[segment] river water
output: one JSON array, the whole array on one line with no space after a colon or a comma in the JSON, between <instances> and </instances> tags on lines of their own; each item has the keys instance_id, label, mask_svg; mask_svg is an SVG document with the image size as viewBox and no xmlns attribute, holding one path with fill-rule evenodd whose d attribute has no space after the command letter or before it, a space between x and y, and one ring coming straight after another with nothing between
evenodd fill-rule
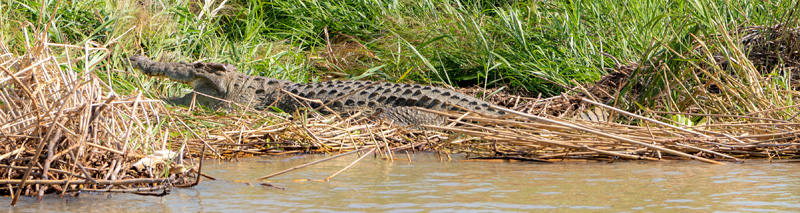
<instances>
[{"instance_id":1,"label":"river water","mask_svg":"<svg viewBox=\"0 0 800 213\"><path fill-rule=\"evenodd\" d=\"M328 182L319 181L351 163L357 156L349 156L322 163L273 178L268 181L274 187L262 186L255 178L325 157L321 155L309 155L242 159L238 162L205 162L204 172L219 179L215 181L205 180L198 186L188 189L174 189L171 194L164 197L151 197L126 194L82 194L78 197L68 196L60 199L54 196L46 197L42 203L26 196L15 208L0 204L0 211L20 212L47 211L128 211L205 212L250 211L277 212L295 211L302 212L430 212L565 211L620 212L651 211L692 212L729 211L747 212L762 211L800 211L800 163L776 163L748 162L744 164L712 165L687 161L665 162L567 163L550 164L494 161L441 161L432 153L411 154L412 162L399 160L393 162L367 157L353 167ZM0 198L1 203L10 203L10 198Z\"/></svg>"}]
</instances>

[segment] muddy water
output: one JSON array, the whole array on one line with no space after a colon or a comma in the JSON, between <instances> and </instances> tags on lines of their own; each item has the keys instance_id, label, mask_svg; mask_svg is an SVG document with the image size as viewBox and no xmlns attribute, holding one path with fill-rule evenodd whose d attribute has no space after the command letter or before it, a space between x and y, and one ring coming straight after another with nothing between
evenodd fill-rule
<instances>
[{"instance_id":1,"label":"muddy water","mask_svg":"<svg viewBox=\"0 0 800 213\"><path fill-rule=\"evenodd\" d=\"M771 164L751 162L746 164L710 165L694 162L652 162L541 164L531 163L440 161L432 154L412 154L413 162L401 161L388 162L384 160L366 158L330 182L308 181L308 179L323 179L353 161L355 156L334 160L273 178L269 182L279 188L262 186L251 180L267 174L324 157L319 155L244 159L240 162L207 162L204 172L221 179L216 181L205 181L193 189L176 189L166 197L147 197L124 194L83 195L61 199L50 197L39 203L30 198L23 199L17 207L0 206L0 211L110 211L114 210L191 212L202 211L216 212L236 210L278 212L290 211L319 212L349 211L384 212L521 211L691 211L704 212L719 210L748 212L774 210L800 211L800 163ZM2 198L3 203L10 202L8 198Z\"/></svg>"}]
</instances>

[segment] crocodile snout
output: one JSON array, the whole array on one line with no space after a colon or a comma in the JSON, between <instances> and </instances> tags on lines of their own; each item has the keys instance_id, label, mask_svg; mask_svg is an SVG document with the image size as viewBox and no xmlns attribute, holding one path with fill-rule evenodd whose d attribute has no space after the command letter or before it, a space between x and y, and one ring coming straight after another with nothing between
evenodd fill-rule
<instances>
[{"instance_id":1,"label":"crocodile snout","mask_svg":"<svg viewBox=\"0 0 800 213\"><path fill-rule=\"evenodd\" d=\"M149 58L143 55L139 54L138 54L130 57L129 57L128 61L130 64L134 69L138 69L144 71L146 70L141 68L145 67L142 65L151 64L151 62Z\"/></svg>"}]
</instances>

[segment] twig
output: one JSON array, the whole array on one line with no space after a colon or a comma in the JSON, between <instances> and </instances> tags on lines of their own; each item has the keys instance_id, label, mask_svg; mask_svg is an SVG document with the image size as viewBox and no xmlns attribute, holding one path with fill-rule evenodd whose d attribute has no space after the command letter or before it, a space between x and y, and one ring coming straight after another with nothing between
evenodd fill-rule
<instances>
[{"instance_id":1,"label":"twig","mask_svg":"<svg viewBox=\"0 0 800 213\"><path fill-rule=\"evenodd\" d=\"M160 183L167 183L171 180L166 178L158 179L140 178L142 179L111 180L96 180L98 185L120 185L137 184ZM30 180L24 181L30 184L49 185L61 185L67 183L68 181L72 184L94 184L94 182L87 180L80 181L63 179L64 180ZM23 182L23 180L17 179L7 179L5 180L0 180L0 184L19 184Z\"/></svg>"},{"instance_id":2,"label":"twig","mask_svg":"<svg viewBox=\"0 0 800 213\"><path fill-rule=\"evenodd\" d=\"M706 152L720 156L733 159L738 162L741 161L741 160L735 157L722 153L706 149L693 146L685 144L677 143L675 144L678 146L679 146L683 147L700 151Z\"/></svg>"},{"instance_id":3,"label":"twig","mask_svg":"<svg viewBox=\"0 0 800 213\"><path fill-rule=\"evenodd\" d=\"M371 150L366 153L365 153L360 157L347 166L333 174L325 179L325 181L328 181L344 171L348 169L364 158L371 154L373 152L377 150L377 148L372 148Z\"/></svg>"},{"instance_id":4,"label":"twig","mask_svg":"<svg viewBox=\"0 0 800 213\"><path fill-rule=\"evenodd\" d=\"M312 162L297 166L281 171L257 178L256 180L261 180L270 178L299 169L316 164L327 161L337 158L352 154L365 150L375 146L369 146L358 150L354 150L349 152L329 157Z\"/></svg>"},{"instance_id":5,"label":"twig","mask_svg":"<svg viewBox=\"0 0 800 213\"><path fill-rule=\"evenodd\" d=\"M83 189L69 190L72 191L77 191L96 192L108 192L125 193L129 193L148 192L162 190L168 189L171 187L168 185L161 185L163 186L145 187L134 188L118 189Z\"/></svg>"},{"instance_id":6,"label":"twig","mask_svg":"<svg viewBox=\"0 0 800 213\"><path fill-rule=\"evenodd\" d=\"M602 154L620 157L623 158L636 160L640 160L644 159L645 160L658 161L661 159L647 157L645 156L641 156L631 155L620 153L609 151L597 149L586 146L582 147L584 149L596 152Z\"/></svg>"},{"instance_id":7,"label":"twig","mask_svg":"<svg viewBox=\"0 0 800 213\"><path fill-rule=\"evenodd\" d=\"M12 199L11 206L15 206L19 198L21 192L25 185L25 181L27 180L29 176L33 166L36 161L40 156L46 144L48 144L41 141L32 159L28 164L28 168L23 175L19 187L21 189L16 192L18 193L14 195ZM78 89L89 82L88 81L82 83L75 87L65 96L61 98L63 103L67 102ZM58 122L58 118L59 118L63 115L63 111L65 104L60 105L57 113L53 122ZM55 129L57 125L51 125L43 138L45 139L49 139ZM0 67L2 70L7 71L5 68ZM28 86L22 85L23 89ZM35 97L31 96L31 99L35 99ZM55 140L56 138L50 139Z\"/></svg>"},{"instance_id":8,"label":"twig","mask_svg":"<svg viewBox=\"0 0 800 213\"><path fill-rule=\"evenodd\" d=\"M203 162L204 158L204 154L206 146L203 146L201 153L199 156L200 159L197 171L197 175L195 182L189 186L192 187L198 185L201 179Z\"/></svg>"}]
</instances>

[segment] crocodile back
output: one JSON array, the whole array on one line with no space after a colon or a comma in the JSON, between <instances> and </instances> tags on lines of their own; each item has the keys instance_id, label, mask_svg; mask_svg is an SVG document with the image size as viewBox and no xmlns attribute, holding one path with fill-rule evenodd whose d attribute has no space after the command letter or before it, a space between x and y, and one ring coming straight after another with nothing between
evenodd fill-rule
<instances>
[{"instance_id":1,"label":"crocodile back","mask_svg":"<svg viewBox=\"0 0 800 213\"><path fill-rule=\"evenodd\" d=\"M290 85L294 85L294 83L289 81L259 76L249 76L239 73L237 73L228 75L229 81L226 83L228 92L223 98L237 103L249 105L258 110L264 110L268 106L275 106L281 108L291 107L291 109L283 109L286 110L294 110L295 102L277 102L281 94L281 89Z\"/></svg>"},{"instance_id":2,"label":"crocodile back","mask_svg":"<svg viewBox=\"0 0 800 213\"><path fill-rule=\"evenodd\" d=\"M354 110L361 110L369 112L379 109L385 109L401 107L418 107L443 111L462 111L459 107L487 115L502 115L503 113L492 108L492 104L467 95L446 89L412 84L404 84L363 81L330 81L317 83L288 85L285 90L305 98L322 100L331 110L342 112ZM310 104L315 108L320 104Z\"/></svg>"}]
</instances>

